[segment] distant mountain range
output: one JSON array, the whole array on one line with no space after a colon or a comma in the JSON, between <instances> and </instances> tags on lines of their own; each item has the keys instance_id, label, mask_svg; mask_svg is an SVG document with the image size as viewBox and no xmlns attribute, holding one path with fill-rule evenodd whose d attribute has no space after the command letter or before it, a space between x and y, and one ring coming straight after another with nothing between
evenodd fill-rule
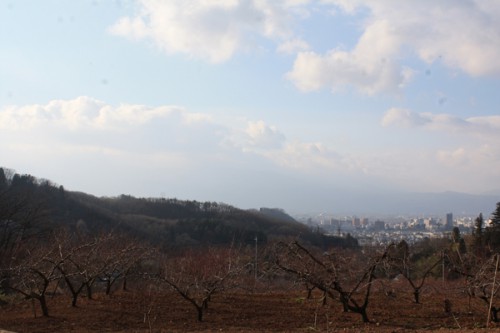
<instances>
[{"instance_id":1,"label":"distant mountain range","mask_svg":"<svg viewBox=\"0 0 500 333\"><path fill-rule=\"evenodd\" d=\"M441 193L411 193L400 197L395 203L405 211L416 213L434 213L438 214L453 213L456 215L469 215L476 216L482 213L486 218L495 210L496 203L500 201L500 196L492 195L478 195L454 192L443 192Z\"/></svg>"},{"instance_id":2,"label":"distant mountain range","mask_svg":"<svg viewBox=\"0 0 500 333\"><path fill-rule=\"evenodd\" d=\"M265 208L244 210L223 203L157 198L138 198L128 195L123 195L116 197L97 197L84 193L67 191L62 187L45 180L41 180L29 175L10 174L6 176L0 167L0 220L26 220L22 223L31 223L29 214L34 211L42 212L44 223L86 229L90 231L117 228L154 242L179 245L212 244L225 244L235 241L251 244L257 238L262 242L275 238L299 238L311 243L322 246L332 243L342 244L343 240L332 238L328 239L295 220L282 209L274 208ZM492 195L476 195L452 192L434 193L408 193L384 192L367 194L344 191L335 191L328 195L310 197L311 201L317 202L318 212L324 212L336 215L352 215L365 216L384 215L443 216L447 213L458 215L476 216L481 213L488 218L500 200L500 196ZM300 211L302 206L300 202L287 203L294 206L293 214L314 212ZM24 206L16 212L11 210L20 203Z\"/></svg>"},{"instance_id":3,"label":"distant mountain range","mask_svg":"<svg viewBox=\"0 0 500 333\"><path fill-rule=\"evenodd\" d=\"M357 215L440 215L451 213L457 215L477 216L482 212L486 219L494 210L497 202L500 202L500 195L478 195L454 192L426 193L383 192L377 193L357 193L346 191L333 193L328 199L328 206L331 207L329 212L334 214Z\"/></svg>"},{"instance_id":4,"label":"distant mountain range","mask_svg":"<svg viewBox=\"0 0 500 333\"><path fill-rule=\"evenodd\" d=\"M347 239L323 235L296 221L282 210L273 208L262 208L258 210L244 210L222 203L159 198L138 198L128 195L123 195L116 197L98 197L80 192L66 191L62 186L58 186L47 180L40 180L30 175L6 174L0 167L0 224L12 229L51 230L59 227L63 227L80 232L93 234L113 230L123 232L164 247L174 247L207 245L254 244L256 240L261 243L274 239L297 239L303 242L322 247L337 246L357 246L357 241L351 237Z\"/></svg>"}]
</instances>

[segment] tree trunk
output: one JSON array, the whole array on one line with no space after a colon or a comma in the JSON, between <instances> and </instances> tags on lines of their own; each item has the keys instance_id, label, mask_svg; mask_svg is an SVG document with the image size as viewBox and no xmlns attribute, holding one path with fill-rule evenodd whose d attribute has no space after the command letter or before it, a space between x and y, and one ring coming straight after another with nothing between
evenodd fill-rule
<instances>
[{"instance_id":1,"label":"tree trunk","mask_svg":"<svg viewBox=\"0 0 500 333\"><path fill-rule=\"evenodd\" d=\"M104 293L108 296L110 295L111 287L112 286L111 279L108 279L106 282L106 293Z\"/></svg>"},{"instance_id":2,"label":"tree trunk","mask_svg":"<svg viewBox=\"0 0 500 333\"><path fill-rule=\"evenodd\" d=\"M45 295L40 295L42 296L38 297L38 301L39 301L43 316L47 317L49 316L48 307L47 307Z\"/></svg>"},{"instance_id":3,"label":"tree trunk","mask_svg":"<svg viewBox=\"0 0 500 333\"><path fill-rule=\"evenodd\" d=\"M71 305L72 307L76 307L78 293L75 289L75 288L67 276L64 277L67 286L70 291L72 296L72 300Z\"/></svg>"},{"instance_id":4,"label":"tree trunk","mask_svg":"<svg viewBox=\"0 0 500 333\"><path fill-rule=\"evenodd\" d=\"M361 314L363 322L365 323L369 323L369 319L367 315L366 308L361 308L359 312Z\"/></svg>"},{"instance_id":5,"label":"tree trunk","mask_svg":"<svg viewBox=\"0 0 500 333\"><path fill-rule=\"evenodd\" d=\"M124 291L128 291L127 286L127 275L125 275L123 280L122 289Z\"/></svg>"},{"instance_id":6,"label":"tree trunk","mask_svg":"<svg viewBox=\"0 0 500 333\"><path fill-rule=\"evenodd\" d=\"M419 304L420 289L419 288L415 288L414 291L414 297L415 303Z\"/></svg>"},{"instance_id":7,"label":"tree trunk","mask_svg":"<svg viewBox=\"0 0 500 333\"><path fill-rule=\"evenodd\" d=\"M92 288L90 284L86 284L87 295L88 299L93 299L92 294Z\"/></svg>"},{"instance_id":8,"label":"tree trunk","mask_svg":"<svg viewBox=\"0 0 500 333\"><path fill-rule=\"evenodd\" d=\"M312 292L316 287L314 286L310 287L307 283L305 286L307 290L307 299L311 299L312 297Z\"/></svg>"},{"instance_id":9,"label":"tree trunk","mask_svg":"<svg viewBox=\"0 0 500 333\"><path fill-rule=\"evenodd\" d=\"M340 300L342 304L343 308L343 312L347 313L348 312L349 312L348 300L345 296L341 295L340 296Z\"/></svg>"},{"instance_id":10,"label":"tree trunk","mask_svg":"<svg viewBox=\"0 0 500 333\"><path fill-rule=\"evenodd\" d=\"M203 320L203 306L198 306L196 307L197 311L197 318L199 322L202 322Z\"/></svg>"},{"instance_id":11,"label":"tree trunk","mask_svg":"<svg viewBox=\"0 0 500 333\"><path fill-rule=\"evenodd\" d=\"M492 321L496 323L499 322L498 315L498 311L499 309L495 307L492 307L491 309Z\"/></svg>"}]
</instances>

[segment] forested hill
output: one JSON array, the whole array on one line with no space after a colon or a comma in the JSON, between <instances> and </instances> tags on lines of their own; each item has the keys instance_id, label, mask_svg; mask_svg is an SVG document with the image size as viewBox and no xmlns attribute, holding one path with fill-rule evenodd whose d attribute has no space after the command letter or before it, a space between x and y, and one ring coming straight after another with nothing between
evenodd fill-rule
<instances>
[{"instance_id":1,"label":"forested hill","mask_svg":"<svg viewBox=\"0 0 500 333\"><path fill-rule=\"evenodd\" d=\"M163 246L192 246L208 244L253 243L257 239L262 244L274 238L295 238L321 247L338 246L346 247L357 246L357 241L352 238L329 237L313 232L306 226L296 221L282 210L265 208L258 210L242 210L223 203L190 201L160 198L138 198L128 195L123 195L116 197L99 197L79 192L66 191L62 186L58 186L47 180L39 179L30 175L19 175L8 169L0 168L0 221L31 232L51 229L62 226L88 233L95 233L105 230L116 230L132 234L138 237Z\"/></svg>"}]
</instances>

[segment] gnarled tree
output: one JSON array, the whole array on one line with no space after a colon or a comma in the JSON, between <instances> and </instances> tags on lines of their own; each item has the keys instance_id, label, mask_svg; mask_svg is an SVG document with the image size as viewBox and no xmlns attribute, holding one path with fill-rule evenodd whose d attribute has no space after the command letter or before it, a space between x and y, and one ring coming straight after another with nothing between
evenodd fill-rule
<instances>
[{"instance_id":1,"label":"gnarled tree","mask_svg":"<svg viewBox=\"0 0 500 333\"><path fill-rule=\"evenodd\" d=\"M412 258L409 245L403 240L389 250L387 260L389 270L394 271L405 279L410 285L413 290L413 294L415 303L420 303L420 299L421 291L427 279L434 269L438 265L442 262L442 256L438 256L437 258L431 258L430 263L423 267L419 267L418 271L415 267L415 263Z\"/></svg>"},{"instance_id":2,"label":"gnarled tree","mask_svg":"<svg viewBox=\"0 0 500 333\"><path fill-rule=\"evenodd\" d=\"M42 312L42 316L49 316L49 312L46 299L48 289L52 282L57 281L62 277L57 269L59 262L58 247L54 244L42 242L37 242L34 246L31 243L29 247L25 245L16 252L16 264L8 268L6 274L10 277L10 282L8 288L22 295L27 299L33 299L38 301Z\"/></svg>"},{"instance_id":3,"label":"gnarled tree","mask_svg":"<svg viewBox=\"0 0 500 333\"><path fill-rule=\"evenodd\" d=\"M363 322L369 322L367 311L369 303L372 284L376 276L376 270L386 257L388 249L386 249L375 257L368 260L368 264L360 269L356 269L352 264L351 259L334 253L320 253L308 249L296 241L289 243L278 243L276 247L276 264L279 268L288 273L293 275L300 280L314 286L333 299L338 299L343 307L344 311L351 311L361 315Z\"/></svg>"},{"instance_id":4,"label":"gnarled tree","mask_svg":"<svg viewBox=\"0 0 500 333\"><path fill-rule=\"evenodd\" d=\"M198 321L203 321L203 316L213 295L221 292L229 287L228 281L241 270L241 265L233 249L211 248L204 250L189 250L180 256L176 256L164 259L160 272L154 277L159 281L167 285L176 292L196 309Z\"/></svg>"}]
</instances>

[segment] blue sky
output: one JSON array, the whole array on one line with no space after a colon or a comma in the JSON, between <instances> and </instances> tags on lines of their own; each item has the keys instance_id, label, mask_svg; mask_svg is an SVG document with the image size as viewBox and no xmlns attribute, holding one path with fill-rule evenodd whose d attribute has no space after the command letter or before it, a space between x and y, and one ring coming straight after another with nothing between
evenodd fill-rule
<instances>
[{"instance_id":1,"label":"blue sky","mask_svg":"<svg viewBox=\"0 0 500 333\"><path fill-rule=\"evenodd\" d=\"M297 212L312 210L338 211L334 196L343 193L378 195L382 193L455 191L479 194L500 192L500 1L463 1L277 0L122 0L28 1L0 0L0 165L48 179L73 190L108 196L122 194L225 202L243 208L270 206Z\"/></svg>"}]
</instances>

